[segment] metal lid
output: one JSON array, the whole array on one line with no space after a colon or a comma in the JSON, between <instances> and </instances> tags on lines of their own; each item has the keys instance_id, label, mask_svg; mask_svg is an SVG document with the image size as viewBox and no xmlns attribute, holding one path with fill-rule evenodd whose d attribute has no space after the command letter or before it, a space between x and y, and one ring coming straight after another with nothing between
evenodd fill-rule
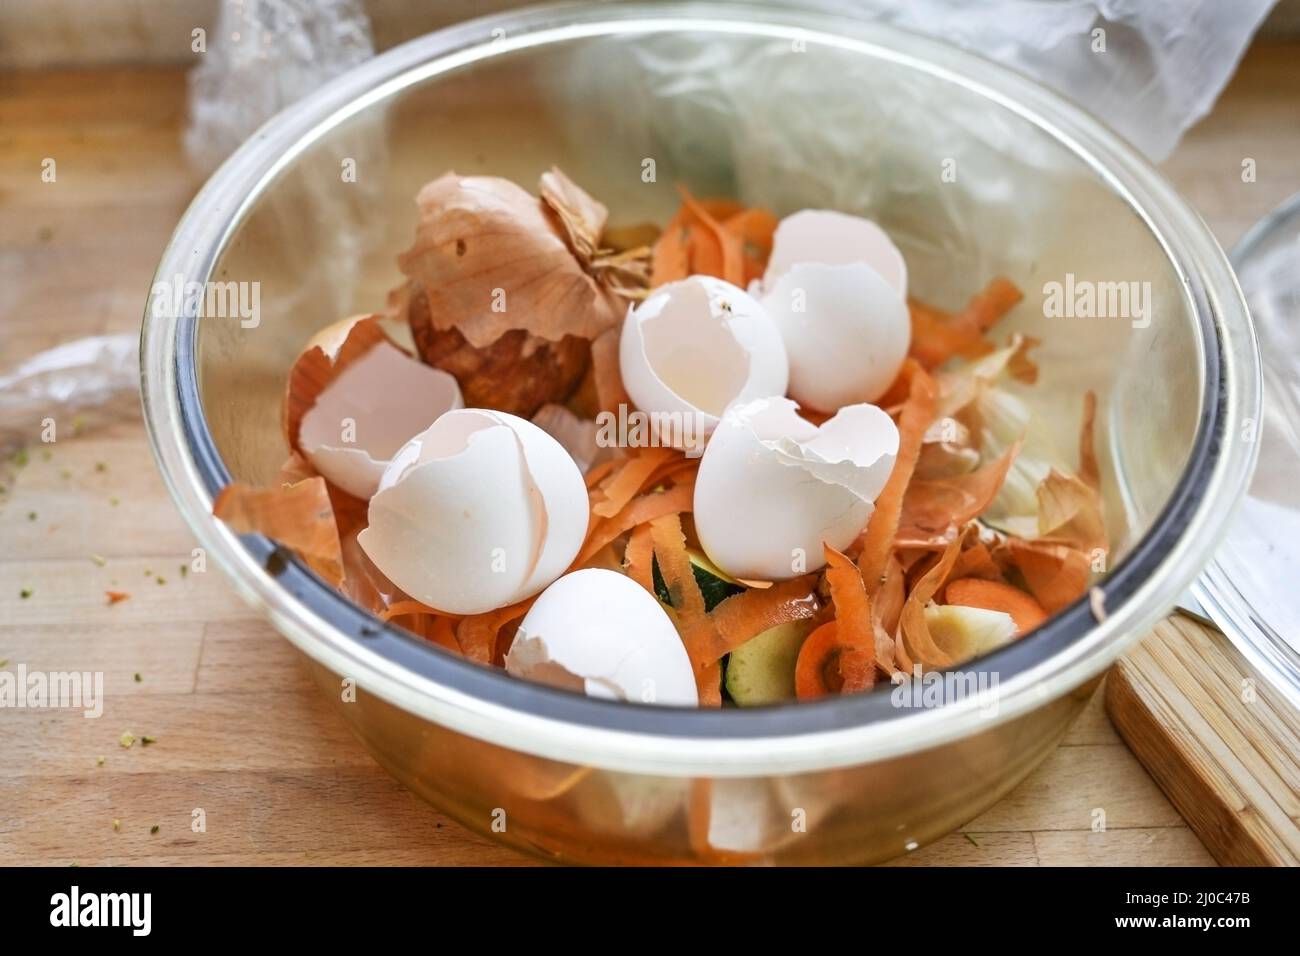
<instances>
[{"instance_id":1,"label":"metal lid","mask_svg":"<svg viewBox=\"0 0 1300 956\"><path fill-rule=\"evenodd\" d=\"M1272 684L1300 708L1300 192L1253 227L1230 255L1252 315L1261 353L1264 397L1262 421L1244 423L1260 444L1258 465L1250 488L1230 526L1225 541L1193 591L1209 615Z\"/></svg>"}]
</instances>

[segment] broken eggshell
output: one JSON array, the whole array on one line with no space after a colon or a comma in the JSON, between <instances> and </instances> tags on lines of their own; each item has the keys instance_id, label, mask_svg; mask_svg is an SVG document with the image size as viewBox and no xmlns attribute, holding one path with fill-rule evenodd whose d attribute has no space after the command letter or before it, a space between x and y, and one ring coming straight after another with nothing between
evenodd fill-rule
<instances>
[{"instance_id":1,"label":"broken eggshell","mask_svg":"<svg viewBox=\"0 0 1300 956\"><path fill-rule=\"evenodd\" d=\"M639 411L651 414L651 431L658 443L697 452L727 407L735 402L786 393L789 365L781 333L758 301L734 285L710 276L694 276L661 286L636 307L630 309L622 331L620 346L620 369L624 387ZM665 434L663 420L654 416L670 415L673 434Z\"/></svg>"},{"instance_id":2,"label":"broken eggshell","mask_svg":"<svg viewBox=\"0 0 1300 956\"><path fill-rule=\"evenodd\" d=\"M698 706L698 691L690 660L675 627L656 599L632 579L614 570L590 568L569 573L550 585L533 604L520 625L505 659L506 670L514 676L603 698L675 706Z\"/></svg>"},{"instance_id":3,"label":"broken eggshell","mask_svg":"<svg viewBox=\"0 0 1300 956\"><path fill-rule=\"evenodd\" d=\"M739 579L785 580L819 568L825 563L823 543L842 551L861 533L891 472L899 445L899 433L892 419L878 407L862 404L847 406L819 427L797 415L797 404L787 398L769 398L734 406L726 412L705 450L697 476L694 495L694 521L700 543L707 556L724 572Z\"/></svg>"},{"instance_id":4,"label":"broken eggshell","mask_svg":"<svg viewBox=\"0 0 1300 956\"><path fill-rule=\"evenodd\" d=\"M333 484L357 498L370 499L392 457L412 437L427 428L443 413L464 405L456 379L413 358L386 340L379 341L336 373L299 421L296 445L320 473Z\"/></svg>"},{"instance_id":5,"label":"broken eggshell","mask_svg":"<svg viewBox=\"0 0 1300 956\"><path fill-rule=\"evenodd\" d=\"M871 267L862 263L838 265L803 263L791 267L764 296L761 302L781 332L789 358L789 394L803 405L827 413L849 404L879 400L897 376L910 346L910 317L905 300Z\"/></svg>"},{"instance_id":6,"label":"broken eggshell","mask_svg":"<svg viewBox=\"0 0 1300 956\"><path fill-rule=\"evenodd\" d=\"M900 251L881 228L870 220L833 211L805 210L784 218L775 229L772 252L761 285L762 303L782 332L790 360L790 396L809 408L829 413L846 404L876 401L894 380L910 346L911 322L906 304L907 268Z\"/></svg>"},{"instance_id":7,"label":"broken eggshell","mask_svg":"<svg viewBox=\"0 0 1300 956\"><path fill-rule=\"evenodd\" d=\"M589 508L586 486L576 464L560 444L531 422L506 413L480 409L461 409L444 413L434 424L405 444L392 460L370 502L368 527L358 535L359 544L379 569L408 595L440 611L463 615L483 613L531 597L561 575L578 552L587 531Z\"/></svg>"},{"instance_id":8,"label":"broken eggshell","mask_svg":"<svg viewBox=\"0 0 1300 956\"><path fill-rule=\"evenodd\" d=\"M879 274L900 297L905 299L907 294L907 269L903 256L884 230L871 220L831 210L803 210L780 220L774 233L772 250L763 279L764 288L768 290L794 266L806 263L830 265L866 264Z\"/></svg>"}]
</instances>

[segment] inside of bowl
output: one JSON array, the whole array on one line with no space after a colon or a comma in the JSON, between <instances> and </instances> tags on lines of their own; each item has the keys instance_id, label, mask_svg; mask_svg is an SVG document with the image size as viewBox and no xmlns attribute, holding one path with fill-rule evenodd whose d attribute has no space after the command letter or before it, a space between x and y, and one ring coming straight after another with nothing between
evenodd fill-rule
<instances>
[{"instance_id":1,"label":"inside of bowl","mask_svg":"<svg viewBox=\"0 0 1300 956\"><path fill-rule=\"evenodd\" d=\"M1093 390L1100 401L1098 429L1114 563L1149 528L1173 489L1192 447L1201 401L1203 355L1183 283L1145 221L1090 163L1040 126L955 76L879 49L829 37L754 35L736 27L678 27L486 50L479 61L428 77L325 132L289 163L235 231L213 278L257 284L261 315L255 327L222 318L200 322L198 358L203 411L217 447L233 477L256 483L272 482L287 453L280 431L280 407L288 368L312 332L351 313L383 311L388 291L403 280L394 259L411 242L418 188L447 170L505 176L533 190L542 171L555 164L610 208L612 225L667 221L679 204L678 182L700 195L732 196L783 215L804 207L829 208L873 217L888 231L906 255L911 295L941 307L957 308L994 276L1008 276L1026 297L996 332L1022 331L1038 339L1039 383L1020 390L1064 466L1075 468L1083 392Z\"/></svg>"}]
</instances>

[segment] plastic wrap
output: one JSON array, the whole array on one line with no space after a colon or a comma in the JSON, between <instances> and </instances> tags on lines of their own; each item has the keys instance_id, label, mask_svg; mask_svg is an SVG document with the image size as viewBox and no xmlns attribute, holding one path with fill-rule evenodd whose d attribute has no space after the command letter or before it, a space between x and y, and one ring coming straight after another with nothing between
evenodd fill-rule
<instances>
[{"instance_id":1,"label":"plastic wrap","mask_svg":"<svg viewBox=\"0 0 1300 956\"><path fill-rule=\"evenodd\" d=\"M53 437L82 431L115 420L139 415L139 338L134 332L81 338L38 354L0 374L0 455L8 455L16 448L39 441L53 423Z\"/></svg>"},{"instance_id":2,"label":"plastic wrap","mask_svg":"<svg viewBox=\"0 0 1300 956\"><path fill-rule=\"evenodd\" d=\"M211 39L201 53L200 64L190 75L190 122L185 135L185 146L193 164L209 173L274 114L375 53L369 23L359 0L222 0Z\"/></svg>"}]
</instances>

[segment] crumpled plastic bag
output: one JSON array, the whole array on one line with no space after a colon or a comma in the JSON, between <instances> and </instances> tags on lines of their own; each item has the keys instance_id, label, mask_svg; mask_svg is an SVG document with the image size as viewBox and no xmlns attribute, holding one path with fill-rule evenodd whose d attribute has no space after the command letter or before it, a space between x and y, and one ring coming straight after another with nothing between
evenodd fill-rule
<instances>
[{"instance_id":1,"label":"crumpled plastic bag","mask_svg":"<svg viewBox=\"0 0 1300 956\"><path fill-rule=\"evenodd\" d=\"M114 421L139 414L139 337L133 332L80 338L37 354L0 374L0 456L7 456L17 449L36 440L51 422L55 435L76 433Z\"/></svg>"},{"instance_id":2,"label":"crumpled plastic bag","mask_svg":"<svg viewBox=\"0 0 1300 956\"><path fill-rule=\"evenodd\" d=\"M185 134L186 149L193 166L209 173L274 115L375 54L370 25L362 0L222 0L207 52L190 76L190 122ZM298 158L298 174L288 177L262 198L264 222L273 222L276 234L263 237L283 257L293 259L281 266L300 278L298 300L279 303L285 310L325 302L327 315L344 315L355 289L363 250L382 225L374 220L386 168L386 109L377 108L347 122L341 129Z\"/></svg>"},{"instance_id":3,"label":"crumpled plastic bag","mask_svg":"<svg viewBox=\"0 0 1300 956\"><path fill-rule=\"evenodd\" d=\"M1105 121L1157 163L1172 153L1184 131L1208 112L1239 63L1249 41L1277 0L984 0L810 0L799 5L876 20L937 37L1031 76L1062 93Z\"/></svg>"},{"instance_id":4,"label":"crumpled plastic bag","mask_svg":"<svg viewBox=\"0 0 1300 956\"><path fill-rule=\"evenodd\" d=\"M185 147L193 165L209 173L273 115L340 74L375 55L370 25L360 0L222 0L212 34L197 66L190 74L190 123L185 134Z\"/></svg>"}]
</instances>

